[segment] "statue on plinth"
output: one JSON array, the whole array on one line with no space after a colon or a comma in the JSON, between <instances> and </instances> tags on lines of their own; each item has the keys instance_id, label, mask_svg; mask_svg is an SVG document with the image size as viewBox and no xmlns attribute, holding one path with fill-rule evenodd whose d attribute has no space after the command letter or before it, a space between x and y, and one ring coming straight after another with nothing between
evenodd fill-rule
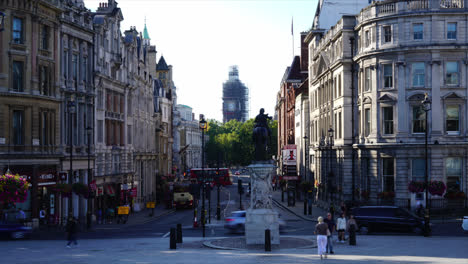
<instances>
[{"instance_id":1,"label":"statue on plinth","mask_svg":"<svg viewBox=\"0 0 468 264\"><path fill-rule=\"evenodd\" d=\"M271 135L271 131L268 125L268 120L273 119L268 114L264 114L264 109L261 107L260 112L256 117L253 132L253 138L255 149L254 161L264 161L269 160L267 153L268 153L268 144L270 141Z\"/></svg>"}]
</instances>

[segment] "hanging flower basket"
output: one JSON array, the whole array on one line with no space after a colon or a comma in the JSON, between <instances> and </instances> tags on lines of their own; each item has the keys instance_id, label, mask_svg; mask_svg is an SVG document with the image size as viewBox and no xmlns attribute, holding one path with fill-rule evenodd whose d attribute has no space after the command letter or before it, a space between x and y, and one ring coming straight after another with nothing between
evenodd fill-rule
<instances>
[{"instance_id":1,"label":"hanging flower basket","mask_svg":"<svg viewBox=\"0 0 468 264\"><path fill-rule=\"evenodd\" d=\"M64 197L70 197L72 193L72 186L69 184L61 183L59 183L55 185L54 190L59 193Z\"/></svg>"},{"instance_id":2,"label":"hanging flower basket","mask_svg":"<svg viewBox=\"0 0 468 264\"><path fill-rule=\"evenodd\" d=\"M27 197L28 191L30 184L23 178L18 175L4 174L6 175L0 175L0 202L3 202L5 204L12 204L25 202Z\"/></svg>"},{"instance_id":3,"label":"hanging flower basket","mask_svg":"<svg viewBox=\"0 0 468 264\"><path fill-rule=\"evenodd\" d=\"M443 196L446 198L450 200L462 200L466 198L466 194L463 192L462 191L456 192L450 191L452 192L448 192Z\"/></svg>"},{"instance_id":4,"label":"hanging flower basket","mask_svg":"<svg viewBox=\"0 0 468 264\"><path fill-rule=\"evenodd\" d=\"M415 181L411 181L408 185L408 190L412 193L419 193L424 191L425 189L425 183L423 182Z\"/></svg>"},{"instance_id":5,"label":"hanging flower basket","mask_svg":"<svg viewBox=\"0 0 468 264\"><path fill-rule=\"evenodd\" d=\"M395 198L395 193L393 192L381 192L378 194L378 198L385 200L390 200Z\"/></svg>"},{"instance_id":6,"label":"hanging flower basket","mask_svg":"<svg viewBox=\"0 0 468 264\"><path fill-rule=\"evenodd\" d=\"M444 193L446 189L446 186L444 182L442 181L432 181L429 183L428 190L431 195L435 195L442 196Z\"/></svg>"},{"instance_id":7,"label":"hanging flower basket","mask_svg":"<svg viewBox=\"0 0 468 264\"><path fill-rule=\"evenodd\" d=\"M370 192L366 190L362 190L361 193L361 198L367 201L368 199L369 201L370 193Z\"/></svg>"},{"instance_id":8,"label":"hanging flower basket","mask_svg":"<svg viewBox=\"0 0 468 264\"><path fill-rule=\"evenodd\" d=\"M78 195L82 196L86 198L89 196L89 190L88 186L82 183L74 183L72 186L72 191Z\"/></svg>"}]
</instances>

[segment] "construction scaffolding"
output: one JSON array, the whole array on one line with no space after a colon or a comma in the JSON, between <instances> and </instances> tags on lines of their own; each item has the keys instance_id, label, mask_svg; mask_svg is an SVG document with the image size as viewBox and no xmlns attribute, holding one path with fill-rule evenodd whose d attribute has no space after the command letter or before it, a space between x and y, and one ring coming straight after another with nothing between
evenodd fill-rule
<instances>
[{"instance_id":1,"label":"construction scaffolding","mask_svg":"<svg viewBox=\"0 0 468 264\"><path fill-rule=\"evenodd\" d=\"M223 122L225 123L233 119L235 119L241 122L246 122L249 118L249 91L247 86L239 80L239 74L238 67L235 65L230 67L229 75L229 79L223 84Z\"/></svg>"}]
</instances>

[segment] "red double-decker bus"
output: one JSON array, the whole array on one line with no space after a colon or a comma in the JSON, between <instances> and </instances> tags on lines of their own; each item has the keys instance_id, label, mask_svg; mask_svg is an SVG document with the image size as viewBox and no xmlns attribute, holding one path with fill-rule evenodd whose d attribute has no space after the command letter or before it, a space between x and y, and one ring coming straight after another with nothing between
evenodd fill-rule
<instances>
[{"instance_id":1,"label":"red double-decker bus","mask_svg":"<svg viewBox=\"0 0 468 264\"><path fill-rule=\"evenodd\" d=\"M228 168L205 168L203 169L205 180L205 182L209 182L213 185L219 184L224 186L228 185L232 185L232 180ZM192 180L196 180L197 182L201 182L202 180L202 169L200 168L192 168L190 171L190 179Z\"/></svg>"}]
</instances>

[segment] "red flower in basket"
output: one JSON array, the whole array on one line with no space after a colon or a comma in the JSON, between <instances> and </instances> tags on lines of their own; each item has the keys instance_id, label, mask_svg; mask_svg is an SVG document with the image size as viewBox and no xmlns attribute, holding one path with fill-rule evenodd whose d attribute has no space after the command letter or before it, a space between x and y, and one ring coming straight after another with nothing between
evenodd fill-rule
<instances>
[{"instance_id":1,"label":"red flower in basket","mask_svg":"<svg viewBox=\"0 0 468 264\"><path fill-rule=\"evenodd\" d=\"M446 189L446 186L444 182L442 181L432 181L429 183L428 190L431 195L435 195L442 196L444 193Z\"/></svg>"}]
</instances>

